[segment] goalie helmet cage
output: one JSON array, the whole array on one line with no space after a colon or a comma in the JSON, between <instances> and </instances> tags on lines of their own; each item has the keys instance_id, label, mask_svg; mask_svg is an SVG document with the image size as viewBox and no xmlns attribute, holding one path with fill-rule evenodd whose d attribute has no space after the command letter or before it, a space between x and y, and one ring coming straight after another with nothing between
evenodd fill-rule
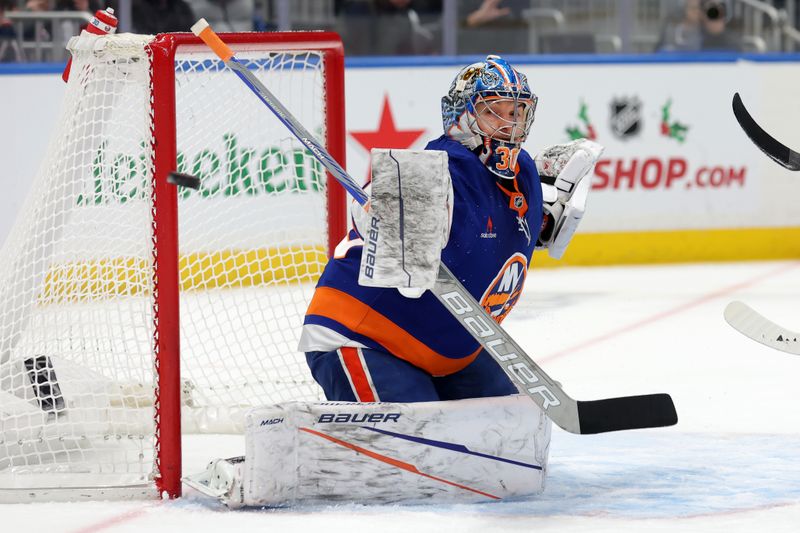
<instances>
[{"instance_id":1,"label":"goalie helmet cage","mask_svg":"<svg viewBox=\"0 0 800 533\"><path fill-rule=\"evenodd\" d=\"M0 255L0 501L142 498L180 495L182 424L184 433L243 432L243 411L252 406L291 400L317 401L322 397L295 348L306 304L329 253L347 229L344 191L261 103L244 92L233 74L192 34L163 34L155 37L124 34L113 36L80 36L70 42L73 64L61 118L42 166ZM340 162L345 158L343 46L337 34L329 32L226 33L221 36ZM200 190L182 189L166 182L169 173L176 170L201 177Z\"/></svg>"}]
</instances>

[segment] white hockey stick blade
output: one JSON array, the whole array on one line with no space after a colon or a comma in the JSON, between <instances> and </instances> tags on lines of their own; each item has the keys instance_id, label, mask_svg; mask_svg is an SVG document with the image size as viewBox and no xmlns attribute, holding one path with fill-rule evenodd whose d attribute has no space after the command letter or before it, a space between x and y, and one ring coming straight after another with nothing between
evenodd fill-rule
<instances>
[{"instance_id":1,"label":"white hockey stick blade","mask_svg":"<svg viewBox=\"0 0 800 533\"><path fill-rule=\"evenodd\" d=\"M800 334L781 327L763 316L745 303L739 301L735 301L728 304L724 311L724 317L728 324L744 335L764 345L777 350L796 355L800 355Z\"/></svg>"},{"instance_id":2,"label":"white hockey stick blade","mask_svg":"<svg viewBox=\"0 0 800 533\"><path fill-rule=\"evenodd\" d=\"M585 401L577 401L567 395L560 385L550 378L494 320L461 284L444 263L440 263L437 279L431 291L452 315L492 357L503 369L521 393L531 398L555 424L567 431L578 434L591 434L615 431L670 426L677 423L677 415L671 396L663 393ZM225 44L205 20L201 19L191 28L269 109L330 173L363 208L368 209L368 196L360 186L245 65L237 60L232 49Z\"/></svg>"}]
</instances>

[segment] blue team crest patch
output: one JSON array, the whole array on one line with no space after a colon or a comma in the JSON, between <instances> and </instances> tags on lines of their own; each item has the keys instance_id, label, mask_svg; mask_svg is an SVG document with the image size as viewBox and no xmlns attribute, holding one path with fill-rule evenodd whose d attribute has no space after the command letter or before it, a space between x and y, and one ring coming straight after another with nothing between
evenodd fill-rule
<instances>
[{"instance_id":1,"label":"blue team crest patch","mask_svg":"<svg viewBox=\"0 0 800 533\"><path fill-rule=\"evenodd\" d=\"M504 319L518 301L523 288L527 273L527 259L522 253L516 253L508 259L481 298L481 304L488 313L499 323Z\"/></svg>"}]
</instances>

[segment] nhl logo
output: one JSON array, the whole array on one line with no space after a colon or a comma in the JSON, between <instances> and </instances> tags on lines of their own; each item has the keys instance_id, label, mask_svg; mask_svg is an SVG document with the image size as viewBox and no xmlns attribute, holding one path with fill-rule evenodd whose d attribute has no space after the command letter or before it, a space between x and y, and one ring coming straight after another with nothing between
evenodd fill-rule
<instances>
[{"instance_id":1,"label":"nhl logo","mask_svg":"<svg viewBox=\"0 0 800 533\"><path fill-rule=\"evenodd\" d=\"M522 208L524 204L524 200L523 196L519 195L513 199L514 207L514 208L518 209Z\"/></svg>"},{"instance_id":2,"label":"nhl logo","mask_svg":"<svg viewBox=\"0 0 800 533\"><path fill-rule=\"evenodd\" d=\"M642 120L641 113L642 103L638 97L634 96L627 98L617 98L612 101L611 106L610 126L613 133L618 137L623 139L640 133Z\"/></svg>"}]
</instances>

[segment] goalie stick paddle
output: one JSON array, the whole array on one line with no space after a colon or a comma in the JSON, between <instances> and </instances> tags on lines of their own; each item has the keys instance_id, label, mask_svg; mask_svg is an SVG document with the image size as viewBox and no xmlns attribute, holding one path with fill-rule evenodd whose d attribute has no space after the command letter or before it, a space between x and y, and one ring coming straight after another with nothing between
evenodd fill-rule
<instances>
[{"instance_id":1,"label":"goalie stick paddle","mask_svg":"<svg viewBox=\"0 0 800 533\"><path fill-rule=\"evenodd\" d=\"M530 397L556 425L569 432L581 434L591 434L622 430L669 426L677 423L677 415L671 398L666 393L591 401L577 401L568 396L558 384L548 376L494 320L461 284L448 268L442 263L437 274L437 279L432 291L442 304L493 358L501 366L520 392ZM234 53L220 38L205 20L201 19L191 28L277 117L291 132L351 195L363 208L368 209L368 197L363 190L248 68L234 57Z\"/></svg>"},{"instance_id":2,"label":"goalie stick paddle","mask_svg":"<svg viewBox=\"0 0 800 533\"><path fill-rule=\"evenodd\" d=\"M778 141L759 126L746 109L738 92L733 95L732 106L735 117L744 131L751 140L759 149L776 162L782 166L792 171L800 171L800 154L792 150Z\"/></svg>"},{"instance_id":3,"label":"goalie stick paddle","mask_svg":"<svg viewBox=\"0 0 800 533\"><path fill-rule=\"evenodd\" d=\"M735 301L728 304L724 311L724 318L732 327L747 337L773 349L800 356L800 333L793 332L778 325L768 319L743 302Z\"/></svg>"}]
</instances>

